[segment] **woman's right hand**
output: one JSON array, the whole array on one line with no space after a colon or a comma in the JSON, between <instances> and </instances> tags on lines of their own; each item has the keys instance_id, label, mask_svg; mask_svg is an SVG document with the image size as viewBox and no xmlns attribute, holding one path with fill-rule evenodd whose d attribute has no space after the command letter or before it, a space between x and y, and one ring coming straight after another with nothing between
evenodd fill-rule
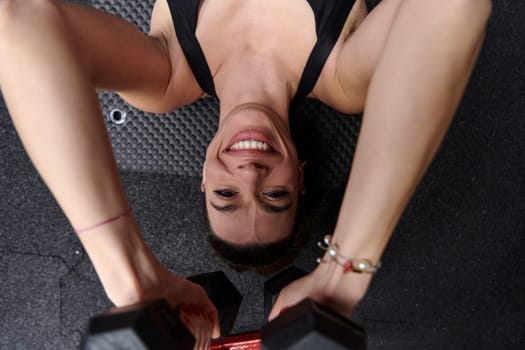
<instances>
[{"instance_id":1,"label":"woman's right hand","mask_svg":"<svg viewBox=\"0 0 525 350\"><path fill-rule=\"evenodd\" d=\"M151 290L146 297L149 299L157 299L161 298L166 299L171 306L177 311L181 320L195 337L195 345L194 349L199 350L209 349L210 338L216 338L220 336L220 330L218 318L218 312L215 306L211 301L203 287L184 278L176 276L162 266L162 278L159 285Z\"/></svg>"},{"instance_id":2,"label":"woman's right hand","mask_svg":"<svg viewBox=\"0 0 525 350\"><path fill-rule=\"evenodd\" d=\"M177 313L181 320L195 337L195 350L208 349L211 338L216 338L220 336L220 330L218 318L218 312L215 306L209 298L203 287L184 278L175 275L169 270L143 245L141 250L136 251L131 263L124 273L119 274L118 278L101 277L106 293L112 302L117 306L129 305L151 300L162 299L166 300Z\"/></svg>"},{"instance_id":3,"label":"woman's right hand","mask_svg":"<svg viewBox=\"0 0 525 350\"><path fill-rule=\"evenodd\" d=\"M210 338L220 337L220 330L217 310L202 287L172 273L157 259L146 244L132 215L127 215L106 225L101 226L89 232L81 233L79 237L88 253L108 297L117 307L164 298L177 313L195 337L196 341L196 349L206 349Z\"/></svg>"},{"instance_id":4,"label":"woman's right hand","mask_svg":"<svg viewBox=\"0 0 525 350\"><path fill-rule=\"evenodd\" d=\"M195 337L195 350L204 350L209 348L210 338L216 338L220 336L220 330L218 318L218 312L215 306L209 298L203 287L184 278L175 275L159 262L155 259L154 270L154 279L143 284L143 300L165 299L178 314L181 320Z\"/></svg>"}]
</instances>

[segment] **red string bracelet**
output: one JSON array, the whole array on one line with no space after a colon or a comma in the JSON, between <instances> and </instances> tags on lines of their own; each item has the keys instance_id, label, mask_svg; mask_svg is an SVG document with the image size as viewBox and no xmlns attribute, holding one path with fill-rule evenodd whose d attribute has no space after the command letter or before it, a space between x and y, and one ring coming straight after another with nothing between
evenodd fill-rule
<instances>
[{"instance_id":1,"label":"red string bracelet","mask_svg":"<svg viewBox=\"0 0 525 350\"><path fill-rule=\"evenodd\" d=\"M80 234L85 232L90 231L95 229L113 222L118 220L123 217L127 216L131 211L131 208L128 208L126 211L116 216L110 218L99 223L95 224L91 226L80 229L73 231L77 234Z\"/></svg>"}]
</instances>

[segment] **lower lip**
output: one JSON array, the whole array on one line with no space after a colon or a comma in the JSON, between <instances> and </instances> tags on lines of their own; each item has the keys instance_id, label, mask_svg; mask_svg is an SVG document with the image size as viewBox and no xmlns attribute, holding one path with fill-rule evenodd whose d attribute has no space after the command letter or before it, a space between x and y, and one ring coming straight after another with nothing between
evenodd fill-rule
<instances>
[{"instance_id":1,"label":"lower lip","mask_svg":"<svg viewBox=\"0 0 525 350\"><path fill-rule=\"evenodd\" d=\"M259 131L251 130L245 130L247 131L242 131L234 135L225 150L229 150L231 146L240 141L250 140L254 140L268 144L274 151L278 150L273 142L266 134Z\"/></svg>"}]
</instances>

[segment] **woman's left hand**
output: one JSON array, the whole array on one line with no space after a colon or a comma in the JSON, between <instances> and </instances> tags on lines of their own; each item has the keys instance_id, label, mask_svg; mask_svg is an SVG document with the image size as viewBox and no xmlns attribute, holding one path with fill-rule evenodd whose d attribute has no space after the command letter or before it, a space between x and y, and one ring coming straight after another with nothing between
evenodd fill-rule
<instances>
[{"instance_id":1,"label":"woman's left hand","mask_svg":"<svg viewBox=\"0 0 525 350\"><path fill-rule=\"evenodd\" d=\"M332 262L320 264L316 269L306 276L291 283L281 291L277 299L269 316L269 320L273 319L290 307L307 298L313 299L315 301L332 309L345 317L350 318L354 307L364 296L371 280L371 275L366 273L360 274L352 272L344 274L342 267Z\"/></svg>"}]
</instances>

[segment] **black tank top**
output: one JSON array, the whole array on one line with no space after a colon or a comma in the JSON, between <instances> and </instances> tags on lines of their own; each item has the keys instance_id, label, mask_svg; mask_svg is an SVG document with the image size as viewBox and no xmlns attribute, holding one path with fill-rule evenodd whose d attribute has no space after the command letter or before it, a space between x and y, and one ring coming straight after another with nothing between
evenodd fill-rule
<instances>
[{"instance_id":1,"label":"black tank top","mask_svg":"<svg viewBox=\"0 0 525 350\"><path fill-rule=\"evenodd\" d=\"M298 85L297 91L292 106L312 91L318 79L323 67L341 32L355 0L307 0L313 11L315 17L317 40L315 45L311 52ZM217 97L212 75L201 47L195 35L197 20L197 11L201 0L167 0L169 5L178 40L193 73L202 90L211 96Z\"/></svg>"}]
</instances>

